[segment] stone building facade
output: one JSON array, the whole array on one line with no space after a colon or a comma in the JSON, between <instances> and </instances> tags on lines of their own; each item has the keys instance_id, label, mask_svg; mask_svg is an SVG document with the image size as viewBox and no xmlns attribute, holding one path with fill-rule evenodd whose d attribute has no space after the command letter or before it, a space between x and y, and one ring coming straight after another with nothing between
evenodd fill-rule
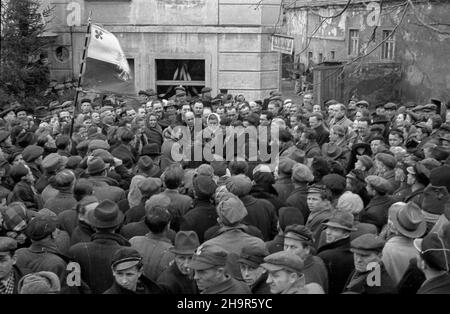
<instances>
[{"instance_id":1,"label":"stone building facade","mask_svg":"<svg viewBox=\"0 0 450 314\"><path fill-rule=\"evenodd\" d=\"M51 48L50 57L53 77L60 80L72 75L77 76L85 37L87 17L92 10L92 21L101 25L118 38L129 62L135 81L134 85L136 91L149 88L157 89L158 93L165 93L178 84L187 87L191 92L198 91L205 86L212 87L214 96L222 88L233 94L243 94L248 99L263 99L272 91L280 89L280 54L271 50L271 36L275 31L281 12L281 0L170 0L77 0L73 1L61 0L48 0L47 2L55 7L54 20L50 22L51 30L59 35ZM81 25L68 26L68 22L73 24L79 9Z\"/></svg>"}]
</instances>

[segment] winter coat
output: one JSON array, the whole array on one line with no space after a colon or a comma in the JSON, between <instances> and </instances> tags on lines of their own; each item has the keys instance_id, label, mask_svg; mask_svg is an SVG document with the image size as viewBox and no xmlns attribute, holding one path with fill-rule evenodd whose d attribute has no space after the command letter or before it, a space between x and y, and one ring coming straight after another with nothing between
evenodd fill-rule
<instances>
[{"instance_id":1,"label":"winter coat","mask_svg":"<svg viewBox=\"0 0 450 314\"><path fill-rule=\"evenodd\" d=\"M289 196L293 192L294 188L294 186L292 182L290 177L281 177L276 180L276 181L273 185L273 186L277 192L280 200L287 200Z\"/></svg>"},{"instance_id":2,"label":"winter coat","mask_svg":"<svg viewBox=\"0 0 450 314\"><path fill-rule=\"evenodd\" d=\"M198 294L198 289L195 280L187 275L182 274L179 270L175 262L173 262L167 269L162 272L158 278L157 283L161 286L165 288L170 294Z\"/></svg>"},{"instance_id":3,"label":"winter coat","mask_svg":"<svg viewBox=\"0 0 450 314\"><path fill-rule=\"evenodd\" d=\"M448 273L443 273L443 274L439 276L425 281L420 288L417 293L418 294L450 294L450 274Z\"/></svg>"},{"instance_id":4,"label":"winter coat","mask_svg":"<svg viewBox=\"0 0 450 314\"><path fill-rule=\"evenodd\" d=\"M114 281L111 269L111 261L114 254L118 249L124 246L130 246L130 243L124 238L118 234L102 233L97 232L92 237L91 242L86 242L78 243L72 246L69 251L69 256L81 266L81 276L91 289L94 294L102 293L110 287Z\"/></svg>"},{"instance_id":5,"label":"winter coat","mask_svg":"<svg viewBox=\"0 0 450 314\"><path fill-rule=\"evenodd\" d=\"M388 212L389 208L395 201L390 197L386 195L382 196L378 195L374 196L370 202L362 212L361 215L360 222L374 224L377 228L379 233L383 227L387 223L388 217Z\"/></svg>"},{"instance_id":6,"label":"winter coat","mask_svg":"<svg viewBox=\"0 0 450 314\"><path fill-rule=\"evenodd\" d=\"M75 245L75 244L83 242L90 242L92 236L95 232L95 230L89 225L85 222L83 221L79 221L77 226L74 230L71 236L70 241L71 246Z\"/></svg>"},{"instance_id":7,"label":"winter coat","mask_svg":"<svg viewBox=\"0 0 450 314\"><path fill-rule=\"evenodd\" d=\"M226 275L226 280L223 282L210 287L209 287L201 292L201 294L251 294L251 292L248 286L244 283L233 278L228 275Z\"/></svg>"},{"instance_id":8,"label":"winter coat","mask_svg":"<svg viewBox=\"0 0 450 314\"><path fill-rule=\"evenodd\" d=\"M142 257L144 275L150 279L156 281L159 275L168 268L170 263L174 260L175 256L170 250L173 246L170 240L163 236L148 233L147 235L134 237L130 239L131 245L139 252Z\"/></svg>"},{"instance_id":9,"label":"winter coat","mask_svg":"<svg viewBox=\"0 0 450 314\"><path fill-rule=\"evenodd\" d=\"M350 250L350 238L348 237L323 246L318 251L318 256L323 260L328 272L328 280L329 294L340 294L343 290L347 280L354 267L354 261L353 254Z\"/></svg>"},{"instance_id":10,"label":"winter coat","mask_svg":"<svg viewBox=\"0 0 450 314\"><path fill-rule=\"evenodd\" d=\"M186 231L191 230L197 232L198 237L201 244L204 240L204 235L206 231L217 223L217 217L218 217L215 206L208 200L195 199L193 203L193 209L190 210L183 216L181 221L180 230Z\"/></svg>"},{"instance_id":11,"label":"winter coat","mask_svg":"<svg viewBox=\"0 0 450 314\"><path fill-rule=\"evenodd\" d=\"M76 207L77 203L77 202L74 197L72 192L64 190L60 190L58 194L54 197L50 199L45 202L44 207L52 211L57 215L61 213L66 210L70 210Z\"/></svg>"},{"instance_id":12,"label":"winter coat","mask_svg":"<svg viewBox=\"0 0 450 314\"><path fill-rule=\"evenodd\" d=\"M249 194L256 198L260 199L264 199L270 202L274 207L278 216L278 212L280 208L285 206L285 200L281 200L278 195L278 193L272 185L269 185L265 186L256 184L252 188Z\"/></svg>"},{"instance_id":13,"label":"winter coat","mask_svg":"<svg viewBox=\"0 0 450 314\"><path fill-rule=\"evenodd\" d=\"M286 201L286 205L289 207L294 207L298 209L299 209L303 216L305 221L307 221L310 213L310 211L307 204L307 186L300 186L295 188L289 196Z\"/></svg>"},{"instance_id":14,"label":"winter coat","mask_svg":"<svg viewBox=\"0 0 450 314\"><path fill-rule=\"evenodd\" d=\"M167 196L171 200L169 210L172 216L171 225L172 229L177 232L180 230L180 226L181 220L184 214L186 214L192 205L192 198L186 195L181 194L176 190L172 190L167 189L159 194Z\"/></svg>"},{"instance_id":15,"label":"winter coat","mask_svg":"<svg viewBox=\"0 0 450 314\"><path fill-rule=\"evenodd\" d=\"M245 224L252 225L256 227L262 232L264 241L268 241L274 238L277 233L277 218L276 214L275 209L271 203L267 200L257 199L250 195L246 195L241 197L240 198L247 210L248 214L243 221Z\"/></svg>"}]
</instances>

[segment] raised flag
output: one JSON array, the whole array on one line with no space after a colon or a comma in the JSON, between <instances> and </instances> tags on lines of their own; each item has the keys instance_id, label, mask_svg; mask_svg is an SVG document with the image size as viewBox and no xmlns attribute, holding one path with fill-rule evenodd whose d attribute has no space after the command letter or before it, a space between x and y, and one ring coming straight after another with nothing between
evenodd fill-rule
<instances>
[{"instance_id":1,"label":"raised flag","mask_svg":"<svg viewBox=\"0 0 450 314\"><path fill-rule=\"evenodd\" d=\"M92 88L101 91L109 91L120 94L135 94L134 80L132 78L132 74L127 60L118 40L114 34L95 24L91 24L89 43L86 60L86 69L83 78L83 88Z\"/></svg>"}]
</instances>

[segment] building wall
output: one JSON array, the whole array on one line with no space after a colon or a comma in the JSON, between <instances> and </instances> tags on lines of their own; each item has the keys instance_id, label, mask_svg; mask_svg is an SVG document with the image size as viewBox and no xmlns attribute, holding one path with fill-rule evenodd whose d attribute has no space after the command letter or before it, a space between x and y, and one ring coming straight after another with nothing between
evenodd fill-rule
<instances>
[{"instance_id":1,"label":"building wall","mask_svg":"<svg viewBox=\"0 0 450 314\"><path fill-rule=\"evenodd\" d=\"M381 102L392 97L399 101L416 101L422 103L428 102L431 97L450 100L450 44L450 36L439 34L426 28L419 23L411 8L409 8L395 35L395 52L392 62L381 59L381 47L369 55L346 67L345 102L357 90L358 94L375 102ZM385 1L381 13L379 23L374 26L373 19L373 4L381 1L366 2L356 1L339 17L327 20L312 38L310 46L306 49L308 38L320 23L317 14L324 16L331 16L341 11L347 1L316 1L298 0L295 6L286 10L286 27L288 34L295 37L295 53L303 52L297 56L297 61L309 65L308 52L313 52L313 62L318 63L319 52L323 54L325 61L331 61L330 52L335 51L335 60L347 63L355 58L348 55L349 29L359 29L361 54L367 53L382 41L382 30L392 30L399 22L403 14L404 7L400 5L405 1ZM448 24L448 17L450 13L450 2L435 1L431 3L416 4L416 9L423 20L430 21L440 21ZM450 26L446 29L450 33ZM374 33L375 37L370 41Z\"/></svg>"},{"instance_id":2,"label":"building wall","mask_svg":"<svg viewBox=\"0 0 450 314\"><path fill-rule=\"evenodd\" d=\"M266 97L270 91L279 89L279 78L280 58L278 53L270 51L270 38L280 13L280 0L265 0L260 6L257 0L133 0L98 1L78 0L81 6L82 26L72 28L72 41L70 31L65 21L70 12L66 10L69 1L54 0L56 20L53 24L53 30L60 34L56 45L66 45L73 50L73 73L77 75L83 48L87 17L91 10L93 22L102 24L106 29L114 33L119 39L127 58L134 58L135 64L136 90L154 88L156 78L154 64L154 58L172 58L179 59L200 58L205 59L206 69L206 83L216 93L221 89L228 89L232 94L241 93L250 99L260 99ZM72 72L70 62L63 64L54 61L54 75L59 78Z\"/></svg>"}]
</instances>

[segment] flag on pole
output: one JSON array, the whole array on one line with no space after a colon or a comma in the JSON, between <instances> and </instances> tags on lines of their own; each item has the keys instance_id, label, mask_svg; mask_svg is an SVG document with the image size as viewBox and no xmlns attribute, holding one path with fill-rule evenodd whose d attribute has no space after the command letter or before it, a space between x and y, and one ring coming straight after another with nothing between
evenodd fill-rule
<instances>
[{"instance_id":1,"label":"flag on pole","mask_svg":"<svg viewBox=\"0 0 450 314\"><path fill-rule=\"evenodd\" d=\"M114 34L95 24L91 24L90 35L86 61L86 71L83 76L83 87L88 87L103 91L111 91L116 93L131 94L135 94L134 80L132 78L132 74L127 60L118 40Z\"/></svg>"}]
</instances>

